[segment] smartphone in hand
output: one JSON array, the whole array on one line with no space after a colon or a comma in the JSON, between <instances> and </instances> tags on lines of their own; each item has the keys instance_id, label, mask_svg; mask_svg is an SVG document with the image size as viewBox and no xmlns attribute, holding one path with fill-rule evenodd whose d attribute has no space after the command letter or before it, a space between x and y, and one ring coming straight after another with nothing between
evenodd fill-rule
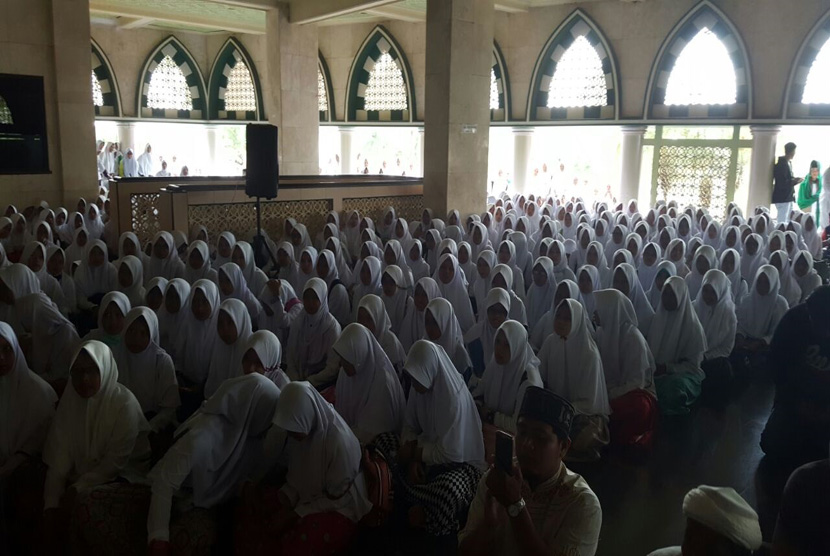
<instances>
[{"instance_id":1,"label":"smartphone in hand","mask_svg":"<svg viewBox=\"0 0 830 556\"><path fill-rule=\"evenodd\" d=\"M495 467L508 475L512 475L514 446L514 437L503 431L497 431L496 435L495 454Z\"/></svg>"}]
</instances>

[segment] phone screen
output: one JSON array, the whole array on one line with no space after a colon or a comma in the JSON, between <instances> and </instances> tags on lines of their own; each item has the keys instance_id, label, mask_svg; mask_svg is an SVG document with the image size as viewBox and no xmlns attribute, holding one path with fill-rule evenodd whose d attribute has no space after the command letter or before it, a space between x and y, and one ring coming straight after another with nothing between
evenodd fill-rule
<instances>
[{"instance_id":1,"label":"phone screen","mask_svg":"<svg viewBox=\"0 0 830 556\"><path fill-rule=\"evenodd\" d=\"M496 435L495 458L495 467L512 476L513 453L514 447L514 438L509 434L499 430Z\"/></svg>"}]
</instances>

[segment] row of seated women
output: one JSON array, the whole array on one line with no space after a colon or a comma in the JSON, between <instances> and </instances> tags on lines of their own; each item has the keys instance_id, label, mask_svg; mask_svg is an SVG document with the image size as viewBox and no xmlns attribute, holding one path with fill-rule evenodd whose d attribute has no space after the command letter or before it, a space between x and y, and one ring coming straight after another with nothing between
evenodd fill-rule
<instances>
[{"instance_id":1,"label":"row of seated women","mask_svg":"<svg viewBox=\"0 0 830 556\"><path fill-rule=\"evenodd\" d=\"M286 221L288 242L279 243L273 280L255 266L252 247L223 232L213 253L205 229L197 229L181 260L171 234L159 232L145 255L131 232L119 238L119 258L112 265L105 242L89 242L73 273L64 263L60 282L74 280L82 294L70 318L85 310L99 323L82 344L76 327L46 290L31 257L0 271L0 308L17 344L26 346L32 371L65 400L81 395L75 368L85 351L98 362L99 392L112 374L91 352L109 353L118 383L137 400L136 422L151 446L135 444L128 453L110 448L91 455L88 447L64 446L72 454L70 468L55 471L47 456L46 507L77 507L74 492L61 504L63 491L85 466L97 467L102 454L121 454L120 464L105 463L104 484L117 476L133 485L153 484L148 540L169 541L153 530L169 520L170 498L189 478L196 502L195 449L215 450L208 440L188 452L186 427L213 405L240 412L239 395L224 392L248 372L264 374L278 390L296 381L325 394L360 445L375 444L392 464L396 485L413 511L410 520L435 535L452 535L475 490L484 458L484 441L495 428L512 431L525 388L540 384L570 400L577 410L570 460L596 460L609 440L624 445L649 446L660 406L665 414L686 413L699 395L704 377L719 375L737 337L746 349L762 349L788 304L779 293L783 268L764 264L763 251L790 263L772 243L779 236L748 234L742 245L755 265L750 290L742 280L743 263L728 230L719 245L720 261L705 256L713 245L699 245L688 269L683 237L676 237L665 261L651 261L650 252L662 253L659 241L674 225L677 208L664 204L649 212L657 239L639 252L636 239L621 252L597 241L597 231L616 221L608 243L626 224L642 231L644 221L631 207L615 214L597 206L591 219L579 202L562 207L520 198L501 200L481 217L468 218L465 233L456 223L446 227L428 211L414 227L386 212L380 233L410 232L406 258L399 239L380 240L370 220L351 213L342 232L333 212L320 239L327 248L317 252L302 224ZM287 464L289 481L293 459L284 434L296 432L273 416L276 427L259 426L253 435ZM274 502L282 519L297 505L296 493L286 486ZM233 487L197 508L211 507L239 493L239 484L250 479L247 471L233 477ZM176 468L178 480L167 475L169 497L156 497L155 470ZM107 496L124 496L122 485L114 492L84 500L86 510L107 508ZM333 509L353 526L362 516L359 499L346 510ZM772 229L761 209L749 220L754 229ZM713 226L705 212L692 210L706 234ZM283 527L269 539L309 538L308 533L292 536ZM806 248L797 252L794 268L811 256ZM349 529L330 521L324 527L327 533ZM816 272L809 268L805 285L815 287ZM75 441L83 428L56 436ZM266 475L281 466L277 462L257 471ZM655 266L647 294L642 281ZM730 221L741 218L739 209L730 206ZM495 252L489 237L504 238ZM677 233L692 219L684 212ZM83 480L74 491L92 492ZM355 227L360 244L350 249ZM312 458L318 467L323 456L319 450ZM460 220L454 210L447 223Z\"/></svg>"}]
</instances>

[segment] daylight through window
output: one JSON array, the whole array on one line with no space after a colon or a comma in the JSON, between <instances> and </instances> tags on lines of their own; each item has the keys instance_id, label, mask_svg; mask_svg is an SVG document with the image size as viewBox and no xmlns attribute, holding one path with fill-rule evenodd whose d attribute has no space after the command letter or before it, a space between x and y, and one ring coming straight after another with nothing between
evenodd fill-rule
<instances>
[{"instance_id":1,"label":"daylight through window","mask_svg":"<svg viewBox=\"0 0 830 556\"><path fill-rule=\"evenodd\" d=\"M498 86L496 78L495 72L491 67L490 92L490 110L497 110L501 108L500 103Z\"/></svg>"},{"instance_id":2,"label":"daylight through window","mask_svg":"<svg viewBox=\"0 0 830 556\"><path fill-rule=\"evenodd\" d=\"M698 33L683 49L677 59L667 81L664 105L728 105L737 103L737 82L734 66L724 43L708 28L704 27Z\"/></svg>"},{"instance_id":3,"label":"daylight through window","mask_svg":"<svg viewBox=\"0 0 830 556\"><path fill-rule=\"evenodd\" d=\"M241 60L237 60L236 64L231 70L228 78L227 87L225 94L225 111L256 111L256 92L250 72L246 64Z\"/></svg>"},{"instance_id":4,"label":"daylight through window","mask_svg":"<svg viewBox=\"0 0 830 556\"><path fill-rule=\"evenodd\" d=\"M606 82L601 60L596 50L584 36L579 36L565 52L558 62L550 84L547 106L552 108L607 106Z\"/></svg>"},{"instance_id":5,"label":"daylight through window","mask_svg":"<svg viewBox=\"0 0 830 556\"><path fill-rule=\"evenodd\" d=\"M192 110L193 106L191 92L183 72L169 56L165 56L152 73L147 94L147 106L152 109Z\"/></svg>"},{"instance_id":6,"label":"daylight through window","mask_svg":"<svg viewBox=\"0 0 830 556\"><path fill-rule=\"evenodd\" d=\"M830 39L828 39L819 52L813 62L807 77L802 98L802 103L809 104L830 104L830 67Z\"/></svg>"},{"instance_id":7,"label":"daylight through window","mask_svg":"<svg viewBox=\"0 0 830 556\"><path fill-rule=\"evenodd\" d=\"M388 52L384 52L376 62L370 73L364 96L364 109L368 111L395 110L408 110L406 88L401 70Z\"/></svg>"},{"instance_id":8,"label":"daylight through window","mask_svg":"<svg viewBox=\"0 0 830 556\"><path fill-rule=\"evenodd\" d=\"M318 68L318 111L328 111L328 103L326 86L322 71Z\"/></svg>"},{"instance_id":9,"label":"daylight through window","mask_svg":"<svg viewBox=\"0 0 830 556\"><path fill-rule=\"evenodd\" d=\"M104 105L103 95L101 87L98 79L93 69L91 73L91 82L93 103L95 107L96 106L100 107Z\"/></svg>"}]
</instances>

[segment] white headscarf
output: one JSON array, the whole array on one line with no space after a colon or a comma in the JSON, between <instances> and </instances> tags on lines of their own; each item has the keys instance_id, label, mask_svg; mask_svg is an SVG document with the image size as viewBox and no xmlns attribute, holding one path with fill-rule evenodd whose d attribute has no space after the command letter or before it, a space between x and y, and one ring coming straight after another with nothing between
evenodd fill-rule
<instances>
[{"instance_id":1,"label":"white headscarf","mask_svg":"<svg viewBox=\"0 0 830 556\"><path fill-rule=\"evenodd\" d=\"M355 281L355 285L353 291L353 319L357 312L357 307L364 296L369 294L380 295L381 291L381 261L376 257L370 256L357 262L354 273ZM370 276L368 285L363 283L362 278L363 267L367 268Z\"/></svg>"},{"instance_id":2,"label":"white headscarf","mask_svg":"<svg viewBox=\"0 0 830 556\"><path fill-rule=\"evenodd\" d=\"M245 305L252 319L256 318L261 311L261 307L254 293L249 287L245 279L242 271L236 263L227 263L219 269L219 277L226 276L233 288L231 295L226 295L220 289L220 296L223 301L227 299L238 299Z\"/></svg>"},{"instance_id":3,"label":"white headscarf","mask_svg":"<svg viewBox=\"0 0 830 556\"><path fill-rule=\"evenodd\" d=\"M312 247L306 247L301 253L299 258L297 259L298 265L298 277L297 282L299 289L295 291L303 291L309 279L316 277L316 266L318 255L318 253L316 249ZM307 274L302 270L301 262L302 256L307 253L311 260L312 269L311 273Z\"/></svg>"},{"instance_id":4,"label":"white headscarf","mask_svg":"<svg viewBox=\"0 0 830 556\"><path fill-rule=\"evenodd\" d=\"M31 369L46 381L56 381L69 378L69 364L81 340L74 325L61 313L56 305L44 293L36 293L18 299L15 305L24 328L31 333L32 346L37 346L30 355L29 364Z\"/></svg>"},{"instance_id":5,"label":"white headscarf","mask_svg":"<svg viewBox=\"0 0 830 556\"><path fill-rule=\"evenodd\" d=\"M392 332L396 335L400 334L408 313L414 311L414 303L408 295L408 286L402 269L396 265L388 265L382 275L386 275L393 280L396 286L395 292L391 297L382 292L378 294L381 298L389 316Z\"/></svg>"},{"instance_id":6,"label":"white headscarf","mask_svg":"<svg viewBox=\"0 0 830 556\"><path fill-rule=\"evenodd\" d=\"M82 343L73 360L73 366L81 351L85 351L95 363L100 373L100 387L97 393L89 399L84 399L77 393L71 380L67 384L61 399L44 449L43 460L57 476L79 475L83 484L76 484L80 490L88 483L92 485L114 479L128 464L141 434L149 429L139 403L129 389L118 383L119 375L115 359L109 347L94 339ZM96 473L101 462L106 459L110 464L107 470L111 476L101 476ZM47 492L46 509L57 506L58 500L50 500Z\"/></svg>"},{"instance_id":7,"label":"white headscarf","mask_svg":"<svg viewBox=\"0 0 830 556\"><path fill-rule=\"evenodd\" d=\"M300 516L321 511L320 500L325 501L325 511L335 510L355 522L371 510L371 505L366 496L365 483L360 468L362 454L359 442L346 422L324 398L307 382L291 382L282 392L273 423L286 431L307 435L301 442L289 437L289 457L288 472L283 492L290 492L291 502L297 501L294 510Z\"/></svg>"},{"instance_id":8,"label":"white headscarf","mask_svg":"<svg viewBox=\"0 0 830 556\"><path fill-rule=\"evenodd\" d=\"M24 297L41 291L39 280L33 271L27 266L20 263L16 263L0 270L0 279L12 293L16 301ZM25 332L21 322L21 318L15 305L7 305L4 303L0 303L0 320L7 322L12 326L16 334L21 334Z\"/></svg>"},{"instance_id":9,"label":"white headscarf","mask_svg":"<svg viewBox=\"0 0 830 556\"><path fill-rule=\"evenodd\" d=\"M590 276L592 284L592 293L584 293L580 289L580 296L579 300L582 304L587 314L592 315L595 308L595 301L593 295L593 293L603 288L599 271L597 268L591 265L583 265L578 269L576 274L577 278L577 285L579 282L579 278L583 272L587 273Z\"/></svg>"},{"instance_id":10,"label":"white headscarf","mask_svg":"<svg viewBox=\"0 0 830 556\"><path fill-rule=\"evenodd\" d=\"M246 351L253 350L259 359L264 369L264 376L270 380L280 389L284 388L290 381L286 374L282 371L280 367L282 359L282 347L278 337L272 332L268 330L258 330L252 334L248 342Z\"/></svg>"},{"instance_id":11,"label":"white headscarf","mask_svg":"<svg viewBox=\"0 0 830 556\"><path fill-rule=\"evenodd\" d=\"M216 256L212 263L214 269L218 270L222 266L227 263L232 261L232 254L236 241L234 234L228 231L220 233L216 246L217 245ZM220 243L223 239L228 243L230 252L231 254L226 257L221 255L218 248Z\"/></svg>"},{"instance_id":12,"label":"white headscarf","mask_svg":"<svg viewBox=\"0 0 830 556\"><path fill-rule=\"evenodd\" d=\"M441 346L452 360L459 374L463 375L472 365L469 355L463 342L463 333L453 310L453 305L445 298L436 298L429 303L426 309L436 321L441 332L441 336L436 343Z\"/></svg>"},{"instance_id":13,"label":"white headscarf","mask_svg":"<svg viewBox=\"0 0 830 556\"><path fill-rule=\"evenodd\" d=\"M186 302L187 310L180 330L175 337L176 345L177 362L179 369L186 378L199 386L205 382L210 365L214 345L218 340L217 323L220 298L216 284L208 280L197 280L190 289L190 294ZM201 321L196 318L192 311L192 301L198 290L207 298L211 310L207 319Z\"/></svg>"},{"instance_id":14,"label":"white headscarf","mask_svg":"<svg viewBox=\"0 0 830 556\"><path fill-rule=\"evenodd\" d=\"M809 251L802 250L797 253L792 262L793 272L793 276L800 286L802 293L801 301L805 301L815 289L821 286L822 282L821 278L814 269L814 263L813 258ZM808 268L807 272L803 277L799 277L795 271L795 266L802 257L807 262Z\"/></svg>"},{"instance_id":15,"label":"white headscarf","mask_svg":"<svg viewBox=\"0 0 830 556\"><path fill-rule=\"evenodd\" d=\"M247 285L250 291L258 293L267 282L268 278L261 269L257 268L254 257L253 247L247 242L238 240L233 249L239 249L243 256L245 268L241 269Z\"/></svg>"},{"instance_id":16,"label":"white headscarf","mask_svg":"<svg viewBox=\"0 0 830 556\"><path fill-rule=\"evenodd\" d=\"M642 333L647 333L654 315L654 311L637 277L633 266L627 263L623 263L616 268L615 272L622 272L628 285L628 292L627 296L634 308L636 315L638 328Z\"/></svg>"},{"instance_id":17,"label":"white headscarf","mask_svg":"<svg viewBox=\"0 0 830 556\"><path fill-rule=\"evenodd\" d=\"M793 307L800 302L802 295L801 289L796 279L786 252L780 250L773 253L770 258L770 264L774 266L773 261L777 258L780 264L781 268L779 272L780 289L779 293L787 300L789 307Z\"/></svg>"},{"instance_id":18,"label":"white headscarf","mask_svg":"<svg viewBox=\"0 0 830 556\"><path fill-rule=\"evenodd\" d=\"M340 332L340 326L334 317L329 312L327 297L327 288L325 282L319 278L312 278L307 282L303 292L303 297L306 291L312 290L320 302L320 308L313 316L305 310L301 311L292 323L287 349L288 360L293 360L293 366L298 372L305 373L308 364L318 361L324 357Z\"/></svg>"},{"instance_id":19,"label":"white headscarf","mask_svg":"<svg viewBox=\"0 0 830 556\"><path fill-rule=\"evenodd\" d=\"M521 406L522 400L521 394L527 386L542 386L542 381L538 371L540 361L534 354L528 342L527 331L521 323L511 320L506 320L499 328L496 334L503 333L510 348L510 360L503 365L496 362L495 355L490 357L481 380L480 386L486 407L504 414L516 416Z\"/></svg>"},{"instance_id":20,"label":"white headscarf","mask_svg":"<svg viewBox=\"0 0 830 556\"><path fill-rule=\"evenodd\" d=\"M750 338L770 340L780 320L788 310L787 300L779 294L780 288L779 277L777 269L770 265L763 265L757 271L750 290L740 301L737 309L738 333ZM766 276L770 284L770 290L766 295L762 295L758 292L757 285L758 279L762 274Z\"/></svg>"},{"instance_id":21,"label":"white headscarf","mask_svg":"<svg viewBox=\"0 0 830 556\"><path fill-rule=\"evenodd\" d=\"M252 330L250 315L242 302L236 299L226 299L219 307L219 313L224 312L232 319L237 331L237 340L229 346L219 337L215 342L212 352L205 390L205 398L211 397L225 380L242 375L242 361Z\"/></svg>"},{"instance_id":22,"label":"white headscarf","mask_svg":"<svg viewBox=\"0 0 830 556\"><path fill-rule=\"evenodd\" d=\"M758 550L762 544L762 535L758 515L740 495L733 488L702 485L688 492L683 500L683 515L694 520L735 544L749 551Z\"/></svg>"},{"instance_id":23,"label":"white headscarf","mask_svg":"<svg viewBox=\"0 0 830 556\"><path fill-rule=\"evenodd\" d=\"M333 350L340 356L341 360L349 363L354 367L355 375L350 377L342 368L337 380L335 408L350 426L355 434L362 443L369 443L379 434L387 432L399 433L403 422L404 411L406 403L399 379L391 362L373 335L362 324L354 323L347 326L333 346Z\"/></svg>"},{"instance_id":24,"label":"white headscarf","mask_svg":"<svg viewBox=\"0 0 830 556\"><path fill-rule=\"evenodd\" d=\"M185 263L184 279L192 285L197 281L203 279L207 279L216 282L218 278L217 272L211 267L210 250L207 244L201 240L195 240L189 246L187 252L187 259ZM202 267L194 269L190 263L190 256L193 251L197 251L203 259Z\"/></svg>"},{"instance_id":25,"label":"white headscarf","mask_svg":"<svg viewBox=\"0 0 830 556\"><path fill-rule=\"evenodd\" d=\"M560 307L567 306L571 314L571 327L570 334L564 338L555 333L548 336L539 352L540 370L545 387L570 401L579 414L608 416L611 412L603 370L601 356L589 330L589 322L583 307L579 302L573 299L567 299L560 302Z\"/></svg>"},{"instance_id":26,"label":"white headscarf","mask_svg":"<svg viewBox=\"0 0 830 556\"><path fill-rule=\"evenodd\" d=\"M498 287L493 287L488 293L485 301L482 306L482 310L481 317L474 327L465 335L464 340L467 345L478 339L482 343L483 360L485 365L489 362L493 354L495 337L497 329L492 327L487 316L487 310L494 306L499 305L509 314L511 306L511 296L505 289Z\"/></svg>"},{"instance_id":27,"label":"white headscarf","mask_svg":"<svg viewBox=\"0 0 830 556\"><path fill-rule=\"evenodd\" d=\"M175 278L184 276L185 269L184 264L179 257L172 234L166 231L162 231L155 234L152 242L153 246L160 240L164 241L168 248L168 256L164 259L159 259L155 254L155 248L151 254L148 265L146 278L149 279L160 276L170 280Z\"/></svg>"},{"instance_id":28,"label":"white headscarf","mask_svg":"<svg viewBox=\"0 0 830 556\"><path fill-rule=\"evenodd\" d=\"M660 302L661 290L657 286L657 279L661 272L665 271L671 277L677 275L675 265L671 261L663 260L657 266L657 272L656 272L651 286L646 294L649 301L654 309L656 310Z\"/></svg>"},{"instance_id":29,"label":"white headscarf","mask_svg":"<svg viewBox=\"0 0 830 556\"><path fill-rule=\"evenodd\" d=\"M425 337L425 325L424 321L425 311L418 311L413 301L413 309L407 316L402 325L399 337L405 350L408 350L416 341ZM441 296L440 290L435 280L429 277L423 277L416 283L415 292L421 287L428 299L428 303Z\"/></svg>"},{"instance_id":30,"label":"white headscarf","mask_svg":"<svg viewBox=\"0 0 830 556\"><path fill-rule=\"evenodd\" d=\"M368 313L374 325L374 336L394 366L399 369L402 368L406 355L401 343L391 329L391 323L387 311L381 298L376 295L371 294L363 297L359 305L358 312L361 307Z\"/></svg>"},{"instance_id":31,"label":"white headscarf","mask_svg":"<svg viewBox=\"0 0 830 556\"><path fill-rule=\"evenodd\" d=\"M4 376L0 376L0 466L6 463L10 457L20 452L32 455L39 453L55 411L56 395L50 385L29 369L15 333L8 323L0 321L0 335L9 345L13 353L14 363L12 370Z\"/></svg>"},{"instance_id":32,"label":"white headscarf","mask_svg":"<svg viewBox=\"0 0 830 556\"><path fill-rule=\"evenodd\" d=\"M541 318L551 307L555 293L556 287L556 280L554 274L554 266L552 260L547 257L541 257L536 259L533 269L540 267L546 273L546 282L544 286L537 286L534 279L531 281L531 285L527 295L527 312L528 328L533 329Z\"/></svg>"},{"instance_id":33,"label":"white headscarf","mask_svg":"<svg viewBox=\"0 0 830 556\"><path fill-rule=\"evenodd\" d=\"M114 266L108 260L108 250L106 244L101 240L96 240L88 242L88 247L74 276L78 294L83 297L88 298L96 294L104 294L117 289L117 271ZM89 258L93 249L99 248L103 253L103 261L101 265L94 267L89 264Z\"/></svg>"},{"instance_id":34,"label":"white headscarf","mask_svg":"<svg viewBox=\"0 0 830 556\"><path fill-rule=\"evenodd\" d=\"M412 391L408 400L405 421L405 432L402 440L409 440L411 435L417 436L418 444L424 448L425 463L430 463L430 454L440 452L443 460L455 463L468 463L480 467L484 466L484 445L481 431L482 425L473 399L461 375L457 373L450 358L441 346L425 340L418 340L408 354L405 370L412 379L428 391L422 394Z\"/></svg>"},{"instance_id":35,"label":"white headscarf","mask_svg":"<svg viewBox=\"0 0 830 556\"><path fill-rule=\"evenodd\" d=\"M703 245L696 250L691 266L690 272L685 278L691 299L696 299L699 292L702 286L703 276L698 270L697 265L698 259L703 258L708 262L709 270L718 268L718 260L715 248L709 245Z\"/></svg>"},{"instance_id":36,"label":"white headscarf","mask_svg":"<svg viewBox=\"0 0 830 556\"><path fill-rule=\"evenodd\" d=\"M741 256L737 250L729 248L723 251L720 257L719 264L719 269L723 271L724 265L724 261L727 256L732 254L734 262L734 268L730 274L725 274L730 282L730 289L732 298L736 305L747 292L747 288L746 283L741 274Z\"/></svg>"},{"instance_id":37,"label":"white headscarf","mask_svg":"<svg viewBox=\"0 0 830 556\"><path fill-rule=\"evenodd\" d=\"M463 331L469 330L475 323L475 318L473 314L470 300L467 290L468 284L459 265L456 257L450 254L446 254L440 257L433 277L438 285L443 297L455 308L455 312L458 317L458 321ZM445 261L450 261L453 267L454 274L452 279L449 284L444 284L440 279L439 275L441 266Z\"/></svg>"},{"instance_id":38,"label":"white headscarf","mask_svg":"<svg viewBox=\"0 0 830 556\"><path fill-rule=\"evenodd\" d=\"M748 283L753 281L759 268L767 263L767 259L764 257L763 252L765 244L763 239L759 234L751 233L746 239L741 257L741 275ZM750 254L748 250L747 244L751 238L758 244L755 254Z\"/></svg>"},{"instance_id":39,"label":"white headscarf","mask_svg":"<svg viewBox=\"0 0 830 556\"><path fill-rule=\"evenodd\" d=\"M150 331L150 342L141 353L131 353L124 340L116 349L116 359L119 364L119 382L128 388L138 400L143 412L155 412L167 408L176 408L180 405L179 392L172 359L159 345L159 328L156 313L144 306L131 309L127 315L122 335L125 339L130 325L142 318Z\"/></svg>"},{"instance_id":40,"label":"white headscarf","mask_svg":"<svg viewBox=\"0 0 830 556\"><path fill-rule=\"evenodd\" d=\"M705 333L707 346L706 359L711 359L729 356L734 346L737 322L735 305L732 299L730 281L723 272L717 269L712 269L705 274L700 292L693 304L696 313ZM715 291L717 298L716 304L711 307L704 302L702 289L709 284Z\"/></svg>"},{"instance_id":41,"label":"white headscarf","mask_svg":"<svg viewBox=\"0 0 830 556\"><path fill-rule=\"evenodd\" d=\"M199 507L211 507L237 492L241 483L248 479L252 464L256 464L262 443L259 439L272 421L280 395L280 390L268 379L255 373L226 380L198 411L175 431L176 439L188 435L192 441L185 444L193 449L190 460L194 463L190 473L193 490L193 503ZM153 470L150 475L151 479L166 472L164 458Z\"/></svg>"},{"instance_id":42,"label":"white headscarf","mask_svg":"<svg viewBox=\"0 0 830 556\"><path fill-rule=\"evenodd\" d=\"M699 367L707 348L705 333L690 300L685 281L678 276L673 276L666 281L663 288L664 293L668 287L677 299L677 308L673 311L667 310L663 304L661 292L660 301L647 336L656 364L675 364L682 361L690 363L697 367L697 372L702 375Z\"/></svg>"},{"instance_id":43,"label":"white headscarf","mask_svg":"<svg viewBox=\"0 0 830 556\"><path fill-rule=\"evenodd\" d=\"M119 272L121 266L126 266L132 277L132 284L125 288L119 284L120 290L127 296L130 301L132 306L138 306L144 304L145 292L143 276L143 267L141 261L135 256L129 255L119 260Z\"/></svg>"}]
</instances>

